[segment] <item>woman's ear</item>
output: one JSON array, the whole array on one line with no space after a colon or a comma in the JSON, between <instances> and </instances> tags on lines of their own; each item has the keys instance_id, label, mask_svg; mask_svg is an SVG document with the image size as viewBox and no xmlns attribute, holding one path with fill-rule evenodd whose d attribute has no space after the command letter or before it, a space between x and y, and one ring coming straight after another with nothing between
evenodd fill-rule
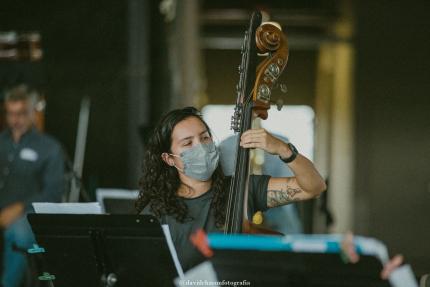
<instances>
[{"instance_id":1,"label":"woman's ear","mask_svg":"<svg viewBox=\"0 0 430 287\"><path fill-rule=\"evenodd\" d=\"M164 162L168 165L170 166L174 166L174 162L173 160L168 153L165 152L161 154L161 157Z\"/></svg>"}]
</instances>

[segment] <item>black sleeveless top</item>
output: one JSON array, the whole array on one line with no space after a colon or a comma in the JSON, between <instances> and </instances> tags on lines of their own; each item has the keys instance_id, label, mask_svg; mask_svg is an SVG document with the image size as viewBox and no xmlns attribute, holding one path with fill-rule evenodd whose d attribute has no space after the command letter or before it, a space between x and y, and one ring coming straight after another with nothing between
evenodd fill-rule
<instances>
[{"instance_id":1,"label":"black sleeveless top","mask_svg":"<svg viewBox=\"0 0 430 287\"><path fill-rule=\"evenodd\" d=\"M203 229L206 233L217 232L223 232L216 227L214 211L211 208L211 203L215 192L211 189L197 198L181 198L188 208L188 219L183 223L177 221L173 216L165 215L160 218L160 223L169 225L170 232L180 261L182 266L185 271L204 261L204 257L200 253L192 244L189 239L190 235L198 229ZM267 211L267 189L270 176L262 175L251 175L250 179L248 203L248 218L252 218L253 214L258 211ZM224 188L225 192L229 191L230 178L227 176ZM149 203L141 213L153 215L150 209Z\"/></svg>"}]
</instances>

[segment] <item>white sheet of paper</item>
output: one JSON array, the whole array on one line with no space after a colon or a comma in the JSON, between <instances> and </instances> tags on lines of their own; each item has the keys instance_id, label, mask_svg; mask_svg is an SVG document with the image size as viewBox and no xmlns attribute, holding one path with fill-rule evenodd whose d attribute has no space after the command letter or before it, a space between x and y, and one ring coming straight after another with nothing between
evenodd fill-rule
<instances>
[{"instance_id":1,"label":"white sheet of paper","mask_svg":"<svg viewBox=\"0 0 430 287\"><path fill-rule=\"evenodd\" d=\"M34 209L36 213L53 214L102 214L102 210L100 205L98 202L82 203L59 203L37 202L32 203Z\"/></svg>"},{"instance_id":2,"label":"white sheet of paper","mask_svg":"<svg viewBox=\"0 0 430 287\"><path fill-rule=\"evenodd\" d=\"M390 274L389 279L390 284L394 287L418 287L418 284L413 273L410 265L406 264L397 268Z\"/></svg>"},{"instance_id":3,"label":"white sheet of paper","mask_svg":"<svg viewBox=\"0 0 430 287\"><path fill-rule=\"evenodd\" d=\"M177 271L180 279L184 277L184 273L181 265L179 261L177 253L172 239L169 227L166 223L160 226L162 226L162 229L166 238L167 243L173 260Z\"/></svg>"},{"instance_id":4,"label":"white sheet of paper","mask_svg":"<svg viewBox=\"0 0 430 287\"><path fill-rule=\"evenodd\" d=\"M184 277L180 278L176 278L174 282L177 287L194 286L205 286L216 287L220 285L217 285L218 280L215 271L211 262L205 261L186 272Z\"/></svg>"}]
</instances>

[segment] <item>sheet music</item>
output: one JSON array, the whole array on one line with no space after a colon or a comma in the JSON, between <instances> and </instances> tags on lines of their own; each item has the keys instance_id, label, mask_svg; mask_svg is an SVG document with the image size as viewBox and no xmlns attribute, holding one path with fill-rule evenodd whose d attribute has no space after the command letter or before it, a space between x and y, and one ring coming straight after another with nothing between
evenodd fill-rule
<instances>
[{"instance_id":1,"label":"sheet music","mask_svg":"<svg viewBox=\"0 0 430 287\"><path fill-rule=\"evenodd\" d=\"M179 261L178 257L171 235L169 227L166 223L160 226L162 226L162 229L166 238L167 243L172 257L177 271L179 276L181 279L184 278L184 273L181 265Z\"/></svg>"},{"instance_id":2,"label":"sheet music","mask_svg":"<svg viewBox=\"0 0 430 287\"><path fill-rule=\"evenodd\" d=\"M32 203L35 213L54 214L102 214L102 210L100 205L98 202L82 203L60 203L38 202Z\"/></svg>"},{"instance_id":3,"label":"sheet music","mask_svg":"<svg viewBox=\"0 0 430 287\"><path fill-rule=\"evenodd\" d=\"M210 261L206 261L191 269L185 273L185 277L175 279L174 282L177 287L183 287L192 285L197 286L205 286L214 287L221 286L217 283L220 283L217 278L216 273L211 262Z\"/></svg>"}]
</instances>

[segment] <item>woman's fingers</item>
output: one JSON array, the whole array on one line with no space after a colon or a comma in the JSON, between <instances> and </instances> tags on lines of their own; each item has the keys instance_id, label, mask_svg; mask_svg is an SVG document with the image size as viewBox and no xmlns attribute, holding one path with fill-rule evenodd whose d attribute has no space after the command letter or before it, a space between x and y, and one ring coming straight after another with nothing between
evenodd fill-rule
<instances>
[{"instance_id":1,"label":"woman's fingers","mask_svg":"<svg viewBox=\"0 0 430 287\"><path fill-rule=\"evenodd\" d=\"M265 137L266 137L264 133L248 133L246 134L244 133L241 138L241 144L252 143L261 142L265 141Z\"/></svg>"},{"instance_id":2,"label":"woman's fingers","mask_svg":"<svg viewBox=\"0 0 430 287\"><path fill-rule=\"evenodd\" d=\"M247 137L253 135L263 135L267 133L265 129L251 129L246 131L242 134L242 138Z\"/></svg>"},{"instance_id":3,"label":"woman's fingers","mask_svg":"<svg viewBox=\"0 0 430 287\"><path fill-rule=\"evenodd\" d=\"M244 148L263 148L263 145L260 143L257 142L253 143L246 143L240 145Z\"/></svg>"},{"instance_id":4,"label":"woman's fingers","mask_svg":"<svg viewBox=\"0 0 430 287\"><path fill-rule=\"evenodd\" d=\"M352 263L356 263L358 262L360 258L355 248L353 233L349 231L345 235L341 243L341 248L342 252L346 257L347 261Z\"/></svg>"},{"instance_id":5,"label":"woman's fingers","mask_svg":"<svg viewBox=\"0 0 430 287\"><path fill-rule=\"evenodd\" d=\"M387 263L385 264L383 269L381 273L381 278L386 280L387 279L388 279L391 273L398 267L403 263L403 256L401 255L396 255Z\"/></svg>"},{"instance_id":6,"label":"woman's fingers","mask_svg":"<svg viewBox=\"0 0 430 287\"><path fill-rule=\"evenodd\" d=\"M240 145L245 148L260 148L272 154L275 154L277 150L277 146L281 143L279 140L274 137L264 129L256 129L254 130L249 130L244 132L241 138Z\"/></svg>"}]
</instances>

